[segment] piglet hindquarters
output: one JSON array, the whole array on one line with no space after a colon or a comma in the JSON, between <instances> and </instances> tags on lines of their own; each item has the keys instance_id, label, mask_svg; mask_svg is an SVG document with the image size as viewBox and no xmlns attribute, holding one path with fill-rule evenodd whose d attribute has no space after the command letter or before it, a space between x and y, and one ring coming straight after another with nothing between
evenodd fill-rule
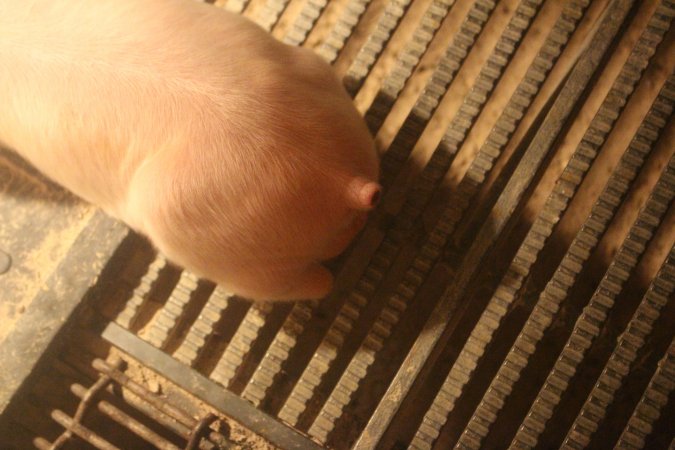
<instances>
[{"instance_id":1,"label":"piglet hindquarters","mask_svg":"<svg viewBox=\"0 0 675 450\"><path fill-rule=\"evenodd\" d=\"M0 0L0 141L14 149L52 179L143 233L171 260L237 294L260 299L321 298L331 287L332 277L319 261L339 254L358 231L364 215L379 194L377 159L372 140L363 122L328 66L309 51L280 44L251 22L211 6L190 0L56 0L32 5L6 0Z\"/></svg>"}]
</instances>

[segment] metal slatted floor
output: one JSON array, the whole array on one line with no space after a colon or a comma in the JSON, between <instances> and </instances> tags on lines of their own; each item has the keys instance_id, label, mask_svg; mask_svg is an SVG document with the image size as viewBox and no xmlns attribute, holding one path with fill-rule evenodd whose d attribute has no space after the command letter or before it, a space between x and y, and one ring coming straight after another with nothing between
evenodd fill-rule
<instances>
[{"instance_id":1,"label":"metal slatted floor","mask_svg":"<svg viewBox=\"0 0 675 450\"><path fill-rule=\"evenodd\" d=\"M127 237L87 298L88 308L73 320L71 334L47 362L97 378L84 361L108 355L109 344L191 395L263 436L279 448L393 449L500 448L672 448L675 435L675 206L675 71L675 3L671 0L412 0L224 0L214 5L246 15L286 43L310 47L334 66L376 138L382 161L383 198L350 250L333 263L337 289L321 302L251 304L176 268L134 236ZM34 422L21 417L22 408L49 409L34 392L16 399L5 418L20 430L16 443L42 436L45 449L64 429L45 417Z\"/></svg>"}]
</instances>

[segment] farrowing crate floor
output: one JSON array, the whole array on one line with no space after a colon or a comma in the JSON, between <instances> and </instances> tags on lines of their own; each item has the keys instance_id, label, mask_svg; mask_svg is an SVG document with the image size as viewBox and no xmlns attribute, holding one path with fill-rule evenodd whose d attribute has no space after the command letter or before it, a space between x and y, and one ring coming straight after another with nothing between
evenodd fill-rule
<instances>
[{"instance_id":1,"label":"farrowing crate floor","mask_svg":"<svg viewBox=\"0 0 675 450\"><path fill-rule=\"evenodd\" d=\"M12 319L0 355L6 357L8 341L35 348L19 372L25 377L41 354L39 364L25 382L1 416L7 448L48 448L69 426L75 435L64 448L86 448L85 440L102 448L181 448L208 412L217 413L220 437L204 432L200 447L381 449L416 448L673 448L675 433L675 206L675 73L675 3L671 0L391 0L226 0L214 5L244 14L287 43L310 47L334 65L375 136L382 155L384 198L353 246L332 265L337 277L337 289L323 302L253 305L168 264L139 238L73 201L65 202L72 225L53 224L55 236L70 230L56 260L66 261L43 272L54 286L74 259L92 263L72 292L59 292L70 304L38 346L16 337L28 319ZM100 358L127 360L128 376L156 395L133 396L128 386L113 380L94 400L80 425L76 413L80 397L108 372ZM25 299L13 299L14 317L43 311L46 299L26 290ZM23 279L0 280L14 289L37 269L19 257ZM3 214L35 206L2 197ZM158 397L173 419L147 413ZM28 199L57 196L58 189L48 186ZM14 184L38 183L28 169ZM3 155L1 170L21 164ZM109 409L120 407L135 423ZM4 224L0 236L17 236ZM75 251L96 244L96 253ZM21 189L7 182L9 195ZM86 289L106 263L94 287ZM69 314L83 295L83 306Z\"/></svg>"}]
</instances>

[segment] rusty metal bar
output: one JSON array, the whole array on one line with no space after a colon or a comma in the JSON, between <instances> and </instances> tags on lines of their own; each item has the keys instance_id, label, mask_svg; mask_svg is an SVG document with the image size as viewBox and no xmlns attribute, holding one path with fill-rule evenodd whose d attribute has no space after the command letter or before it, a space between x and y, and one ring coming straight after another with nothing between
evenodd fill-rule
<instances>
[{"instance_id":1,"label":"rusty metal bar","mask_svg":"<svg viewBox=\"0 0 675 450\"><path fill-rule=\"evenodd\" d=\"M147 402L158 410L174 418L189 429L193 429L197 422L194 418L182 410L168 403L164 402L155 396L144 387L133 380L123 373L114 369L106 362L100 359L95 359L91 364L96 370L105 374L121 385Z\"/></svg>"},{"instance_id":2,"label":"rusty metal bar","mask_svg":"<svg viewBox=\"0 0 675 450\"><path fill-rule=\"evenodd\" d=\"M145 365L214 407L272 443L286 450L299 449L322 449L319 445L303 435L256 408L252 405L233 393L223 388L191 368L182 364L115 323L109 323L101 334L103 338L137 360L143 361Z\"/></svg>"},{"instance_id":3,"label":"rusty metal bar","mask_svg":"<svg viewBox=\"0 0 675 450\"><path fill-rule=\"evenodd\" d=\"M198 426L199 422L183 410L163 401L155 395L120 371L113 368L106 362L100 359L96 359L91 363L95 369L110 376L113 380L128 390L140 399L140 402L131 397L124 398L124 401L139 410L157 422L167 427L189 441L193 429ZM199 446L202 450L208 450L214 446L218 448L226 448L232 444L230 440L216 431L210 430L207 437L210 442L201 442Z\"/></svg>"},{"instance_id":4,"label":"rusty metal bar","mask_svg":"<svg viewBox=\"0 0 675 450\"><path fill-rule=\"evenodd\" d=\"M108 375L101 375L94 385L81 396L81 401L72 420L73 423L78 424L81 422L85 413L91 405L96 395L101 391L105 389L112 380ZM55 450L61 448L65 443L69 441L75 431L69 427L66 427L66 429L57 439L52 445L50 449ZM123 362L118 359L113 362L113 367L120 367Z\"/></svg>"},{"instance_id":5,"label":"rusty metal bar","mask_svg":"<svg viewBox=\"0 0 675 450\"><path fill-rule=\"evenodd\" d=\"M209 431L209 427L213 422L217 420L217 416L212 413L209 413L198 422L195 427L190 434L190 438L184 450L194 450L199 448L199 444L201 440L205 433Z\"/></svg>"},{"instance_id":6,"label":"rusty metal bar","mask_svg":"<svg viewBox=\"0 0 675 450\"><path fill-rule=\"evenodd\" d=\"M125 413L115 406L104 400L97 402L97 409L114 421L118 423L161 450L179 450L179 447L173 444L144 425ZM71 391L78 397L83 398L87 395L87 391L85 387L76 383L71 386Z\"/></svg>"},{"instance_id":7,"label":"rusty metal bar","mask_svg":"<svg viewBox=\"0 0 675 450\"><path fill-rule=\"evenodd\" d=\"M168 427L185 439L189 439L191 435L191 430L198 426L198 421L184 411L168 403L164 402L145 388L131 379L123 373L113 368L106 362L99 359L95 359L92 364L95 369L110 376L113 380L121 385L147 403L147 405L128 397L125 401L143 412L154 420ZM225 447L230 444L230 441L220 433L211 430L207 438L215 445L221 447ZM175 421L167 420L162 416L164 415ZM200 448L209 448L201 443Z\"/></svg>"},{"instance_id":8,"label":"rusty metal bar","mask_svg":"<svg viewBox=\"0 0 675 450\"><path fill-rule=\"evenodd\" d=\"M157 410L154 406L147 403L144 398L143 398L133 393L132 394L124 397L120 397L120 401L122 401L129 405L163 426L164 426L183 438L187 439L190 434L190 428L177 420L172 416ZM126 388L123 384L122 386Z\"/></svg>"},{"instance_id":9,"label":"rusty metal bar","mask_svg":"<svg viewBox=\"0 0 675 450\"><path fill-rule=\"evenodd\" d=\"M65 428L100 450L121 450L81 424L60 410L53 410L51 416L54 420Z\"/></svg>"}]
</instances>

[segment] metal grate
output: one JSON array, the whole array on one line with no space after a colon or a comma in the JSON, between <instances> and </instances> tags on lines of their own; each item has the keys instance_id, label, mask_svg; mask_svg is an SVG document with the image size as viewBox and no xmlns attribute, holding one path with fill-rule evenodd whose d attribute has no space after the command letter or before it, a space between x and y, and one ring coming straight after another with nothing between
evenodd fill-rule
<instances>
[{"instance_id":1,"label":"metal grate","mask_svg":"<svg viewBox=\"0 0 675 450\"><path fill-rule=\"evenodd\" d=\"M111 364L96 358L92 364L98 375L98 379L91 387L87 388L77 382L70 384L70 391L80 400L73 418L59 409L53 409L50 414L52 419L66 429L52 442L38 435L33 441L35 447L42 450L54 450L68 448L80 448L84 445L89 445L102 450L114 450L126 448L138 448L149 445L153 448L165 450L206 450L234 448L234 443L209 427L218 419L214 414L208 414L199 420L194 419L191 415L154 394L145 387L130 379L123 371L125 364L122 359L116 358ZM103 423L109 425L99 426L108 436L104 437L92 430L86 422L96 423L92 417L94 410L104 419ZM131 440L128 435L113 433L109 424L119 425L140 439ZM119 393L123 389L132 394L124 397ZM154 429L147 425L148 421L156 425ZM60 367L67 372L66 365L61 363Z\"/></svg>"},{"instance_id":2,"label":"metal grate","mask_svg":"<svg viewBox=\"0 0 675 450\"><path fill-rule=\"evenodd\" d=\"M323 301L288 304L251 304L168 264L161 255L127 256L91 303L100 306L86 325L116 347L282 448L567 448L668 448L674 438L675 226L675 122L672 115L675 107L675 2L648 0L448 0L216 1L214 5L247 15L284 42L310 47L334 65L377 140L382 157L382 183L387 193L354 245L335 264L336 290ZM54 419L77 435L73 420L57 414Z\"/></svg>"}]
</instances>

